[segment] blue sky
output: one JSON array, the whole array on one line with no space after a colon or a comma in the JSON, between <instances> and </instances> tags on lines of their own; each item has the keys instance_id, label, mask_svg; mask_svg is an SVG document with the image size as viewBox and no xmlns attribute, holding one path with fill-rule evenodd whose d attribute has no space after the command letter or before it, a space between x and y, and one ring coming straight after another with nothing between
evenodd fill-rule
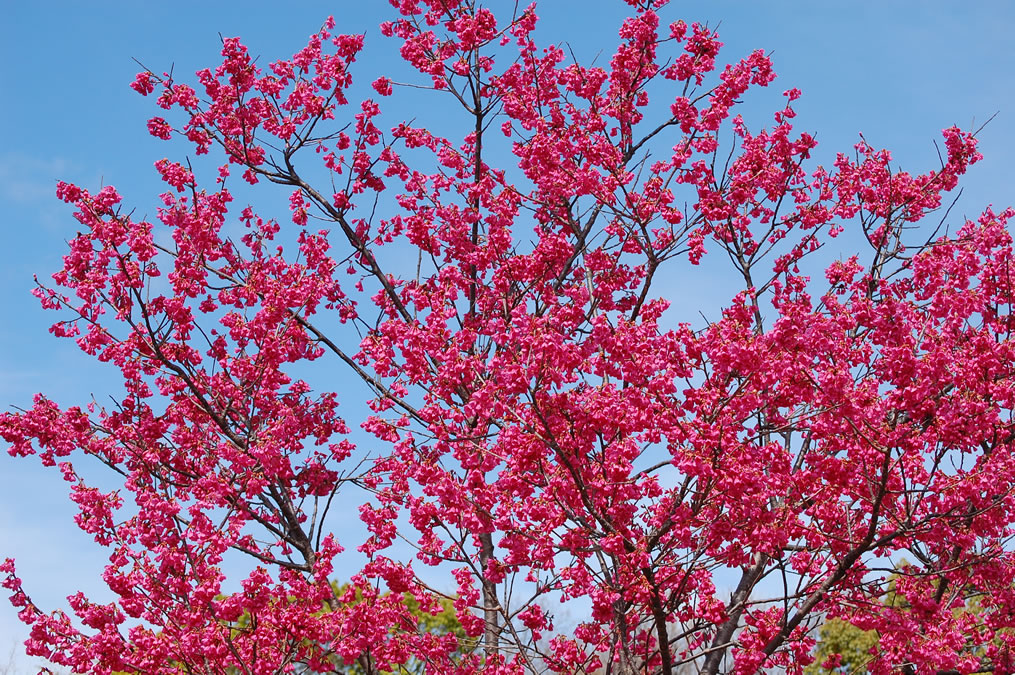
<instances>
[{"instance_id":1,"label":"blue sky","mask_svg":"<svg viewBox=\"0 0 1015 675\"><path fill-rule=\"evenodd\" d=\"M393 67L394 44L380 36L376 24L389 14L383 0L281 3L52 2L4 2L0 23L0 85L5 100L0 109L0 210L5 237L0 258L0 409L29 405L34 392L43 391L65 404L82 403L111 391L107 371L77 352L72 343L51 339L46 332L55 315L42 312L29 294L33 273L45 278L58 268L65 242L78 229L67 208L53 197L56 180L69 180L90 188L113 183L140 212L152 212L161 188L151 164L166 155L179 157L183 151L149 137L144 126L156 107L127 88L140 62L159 72L172 66L181 78L215 62L221 35L240 35L263 63L292 54L329 14L336 14L341 32L367 32L367 48L354 75L364 84ZM890 148L899 166L921 172L937 164L933 142L945 126L975 127L997 112L999 116L980 135L984 160L969 172L956 215L976 216L987 203L1000 207L1012 204L1015 164L1015 5L1004 1L952 2L740 2L677 2L663 11L664 20L721 22L722 60L736 59L759 47L772 52L779 78L760 104L774 111L779 92L796 85L805 95L798 103L797 129L815 133L820 145L817 157L827 162L839 150L849 151L861 131L871 144ZM43 607L52 608L77 589L94 589L105 557L74 526L65 488L56 472L39 470L33 461L16 460L0 454L0 556L15 556L27 587ZM625 4L619 0L542 0L540 37L544 43L567 40L584 63L597 55L608 60ZM9 645L24 635L11 606L0 603L0 665ZM388 106L387 118L394 123L399 110ZM512 5L506 0L492 0L491 7Z\"/></svg>"}]
</instances>

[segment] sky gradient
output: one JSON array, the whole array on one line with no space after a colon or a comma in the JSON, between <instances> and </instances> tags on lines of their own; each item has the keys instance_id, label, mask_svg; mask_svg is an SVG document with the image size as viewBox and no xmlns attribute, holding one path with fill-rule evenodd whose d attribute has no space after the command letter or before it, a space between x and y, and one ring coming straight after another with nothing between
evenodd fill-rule
<instances>
[{"instance_id":1,"label":"sky gradient","mask_svg":"<svg viewBox=\"0 0 1015 675\"><path fill-rule=\"evenodd\" d=\"M297 50L330 13L336 16L339 32L367 33L367 46L353 74L361 86L397 68L395 44L381 36L376 25L391 15L383 0L293 3L282 12L277 2L217 3L57 2L5 2L0 26L0 87L6 101L0 108L0 201L5 239L0 258L0 410L27 406L39 390L65 405L82 404L113 391L109 371L79 352L71 342L48 337L47 331L56 314L43 312L29 293L34 273L43 279L59 268L66 241L78 229L69 209L53 196L57 179L93 189L104 183L117 186L129 206L150 214L163 187L151 165L166 155L179 159L189 150L148 137L145 122L159 110L127 87L139 67L133 59L158 72L171 68L184 81L197 69L216 64L220 36L240 35L262 65ZM1007 2L752 3L740 2L676 2L661 12L664 23L680 18L720 25L722 64L760 48L772 53L779 80L753 104L766 111L777 109L781 91L796 86L805 94L797 104L796 130L814 133L820 145L815 160L828 164L836 151L850 151L860 131L872 145L891 149L897 165L916 173L938 165L934 144L944 127L976 128L997 112L998 116L979 134L985 159L969 171L951 223L975 216L989 203L1000 209L1014 202L1012 184L1015 162L1015 5ZM0 454L0 557L15 557L27 588L44 611L64 604L63 597L77 590L94 591L107 555L72 525L73 511L58 473ZM582 63L609 59L626 5L619 0L543 0L537 13L544 18L536 35L541 44L568 41ZM0 669L8 648L26 635L9 604L0 601ZM386 119L394 123L399 110L388 103ZM28 659L20 658L18 672L30 672ZM492 0L492 9L514 3Z\"/></svg>"}]
</instances>

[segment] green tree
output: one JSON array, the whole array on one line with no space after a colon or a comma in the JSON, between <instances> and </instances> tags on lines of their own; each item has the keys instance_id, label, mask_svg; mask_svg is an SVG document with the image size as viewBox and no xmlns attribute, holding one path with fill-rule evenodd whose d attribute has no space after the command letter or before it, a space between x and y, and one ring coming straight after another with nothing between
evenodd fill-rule
<instances>
[{"instance_id":1,"label":"green tree","mask_svg":"<svg viewBox=\"0 0 1015 675\"><path fill-rule=\"evenodd\" d=\"M417 632L438 635L453 634L457 639L459 647L457 655L463 656L473 651L478 644L477 640L468 636L457 618L452 598L440 599L441 611L435 615L421 609L418 602L409 592L403 595L403 601L411 615L417 620ZM345 663L338 659L336 663L345 675L423 675L426 671L426 663L414 658L392 670L378 670L371 667L366 659L360 659L351 663Z\"/></svg>"},{"instance_id":2,"label":"green tree","mask_svg":"<svg viewBox=\"0 0 1015 675\"><path fill-rule=\"evenodd\" d=\"M816 658L815 662L805 668L805 675L827 675L831 673L848 674L866 673L868 664L873 660L879 645L879 636L876 630L864 630L842 619L830 618L820 628L815 654ZM887 607L905 606L905 600L899 597L896 591L896 582L900 575L896 572L887 576L887 589L880 603ZM824 667L824 663L835 656L839 657L837 666L830 669ZM904 571L911 564L903 558L897 569Z\"/></svg>"},{"instance_id":3,"label":"green tree","mask_svg":"<svg viewBox=\"0 0 1015 675\"><path fill-rule=\"evenodd\" d=\"M456 656L463 656L469 654L476 648L478 641L468 636L457 618L453 598L447 597L440 600L440 611L436 614L424 611L411 593L404 593L403 603L411 616L415 619L415 626L406 625L404 629L435 635L454 635L459 646ZM359 658L348 662L333 654L328 660L335 665L335 672L344 675L423 675L426 671L426 663L414 658L392 670L384 670L375 667L366 653ZM257 618L245 613L229 624L229 628L234 637L250 628ZM335 592L335 597L342 597L348 591L348 585L332 582ZM226 672L230 675L243 675L239 669L230 667ZM118 671L111 675L140 675L136 673ZM362 597L358 592L353 604L362 602ZM4 675L5 670L0 667L0 675ZM297 669L297 673L310 672ZM327 606L321 611L331 611ZM181 673L190 671L181 668Z\"/></svg>"},{"instance_id":4,"label":"green tree","mask_svg":"<svg viewBox=\"0 0 1015 675\"><path fill-rule=\"evenodd\" d=\"M825 675L831 673L865 673L867 665L872 659L872 650L876 650L878 643L877 631L863 630L841 619L831 618L820 627L817 648L815 653L816 661L805 669L805 675ZM837 654L840 658L838 666L830 670L822 665Z\"/></svg>"},{"instance_id":5,"label":"green tree","mask_svg":"<svg viewBox=\"0 0 1015 675\"><path fill-rule=\"evenodd\" d=\"M879 633L875 630L865 630L839 618L830 618L820 626L815 653L815 661L804 669L805 675L856 674L868 672L868 665L873 661L879 650ZM886 591L880 602L883 606L904 610L909 609L909 603L896 590L896 582L911 564L904 559L897 568L901 571L888 576ZM977 616L986 611L980 595L966 597L962 606L952 611L956 616L967 612ZM969 645L970 652L979 657L984 657L984 645L974 643ZM838 656L837 665L827 669L823 664ZM938 583L934 583L934 588L939 588Z\"/></svg>"}]
</instances>

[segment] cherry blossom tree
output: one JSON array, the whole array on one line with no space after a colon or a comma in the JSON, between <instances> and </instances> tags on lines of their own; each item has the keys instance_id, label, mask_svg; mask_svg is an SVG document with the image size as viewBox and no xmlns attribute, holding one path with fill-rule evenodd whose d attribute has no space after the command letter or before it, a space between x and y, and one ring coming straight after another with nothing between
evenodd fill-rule
<instances>
[{"instance_id":1,"label":"cherry blossom tree","mask_svg":"<svg viewBox=\"0 0 1015 675\"><path fill-rule=\"evenodd\" d=\"M940 165L921 174L900 171L888 152L861 141L827 167L808 162L816 139L793 129L795 88L765 126L751 128L736 106L776 77L763 50L721 66L719 35L705 25L659 22L660 1L633 0L608 64L583 66L559 46L534 43L537 9L499 5L500 15L472 0L392 0L392 19L380 29L419 76L406 83L377 78L367 99L354 93L353 75L365 38L340 33L331 19L292 58L258 65L238 38L223 39L221 64L197 73L195 82L144 70L131 86L164 111L147 121L151 135L192 146L193 158L155 162L166 188L154 217L136 216L113 187L57 186L80 226L61 269L36 290L42 305L60 314L51 331L117 371L124 385L114 404L61 407L40 393L30 409L0 415L0 434L14 457L33 456L68 480L79 526L110 552L103 579L116 600L107 603L72 594L65 609L37 607L7 558L3 583L31 631L27 651L80 673L229 673L336 672L342 662L369 673L398 672L408 663L432 673L750 673L778 669L797 674L814 660L815 628L830 617L879 634L873 672L1012 672L1015 562L1009 543L1015 518L1015 386L1009 210L954 223L945 198L978 155L974 132L945 129ZM702 263L723 264L739 288L710 321L674 314L669 302ZM433 123L381 122L382 112L423 88L434 100ZM339 503L354 503L367 535L355 541L337 537ZM431 631L418 612L441 615L450 599L461 631ZM821 248L839 235L860 242L855 256L829 262ZM346 583L336 584L335 565L352 555L365 561ZM108 491L88 479L87 463L101 465L117 487ZM553 623L562 604L582 619L572 628ZM910 562L892 583L897 603L883 603L895 562ZM229 576L225 558L248 561L242 577ZM438 118L459 130L448 138L437 133ZM257 205L236 202L253 189Z\"/></svg>"}]
</instances>

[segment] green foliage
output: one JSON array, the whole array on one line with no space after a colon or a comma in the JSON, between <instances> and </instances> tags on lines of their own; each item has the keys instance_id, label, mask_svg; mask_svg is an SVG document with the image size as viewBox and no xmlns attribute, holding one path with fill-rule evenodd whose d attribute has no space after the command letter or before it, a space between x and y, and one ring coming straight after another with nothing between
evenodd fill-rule
<instances>
[{"instance_id":1,"label":"green foliage","mask_svg":"<svg viewBox=\"0 0 1015 675\"><path fill-rule=\"evenodd\" d=\"M411 615L416 619L418 632L438 635L455 634L459 646L457 655L465 655L474 650L478 643L476 639L467 636L456 615L452 599L443 597L440 601L441 611L436 615L423 611L412 594L406 593L403 597L403 602ZM337 663L344 675L422 675L427 672L426 664L416 659L412 659L393 670L365 670L363 662L343 663Z\"/></svg>"},{"instance_id":2,"label":"green foliage","mask_svg":"<svg viewBox=\"0 0 1015 675\"><path fill-rule=\"evenodd\" d=\"M404 593L403 602L409 613L416 621L416 630L420 633L439 635L453 634L457 638L458 650L456 655L463 656L473 651L478 646L478 641L468 636L458 620L455 612L453 598L443 598L439 600L441 611L436 615L423 611L411 593ZM425 663L415 659L399 666L394 670L381 670L374 667L367 658L347 663L335 655L328 659L335 667L335 671L344 675L423 675L426 671ZM256 618L245 612L235 621L228 624L233 636L249 629ZM332 582L336 597L342 597L346 592L349 585ZM230 667L225 670L230 675L240 675L240 670ZM140 675L132 672L115 672L111 675ZM362 597L358 592L353 604L362 602ZM326 607L321 611L330 611ZM296 673L303 672L297 668Z\"/></svg>"},{"instance_id":3,"label":"green foliage","mask_svg":"<svg viewBox=\"0 0 1015 675\"><path fill-rule=\"evenodd\" d=\"M411 594L407 593L404 596L404 603L412 615L418 619L419 631L441 635L446 634L454 634L458 639L461 653L467 653L476 647L475 639L469 638L457 618L454 606L453 600L449 598L440 599L441 611L437 616L421 610L417 601Z\"/></svg>"},{"instance_id":4,"label":"green foliage","mask_svg":"<svg viewBox=\"0 0 1015 675\"><path fill-rule=\"evenodd\" d=\"M438 635L452 634L457 638L458 650L457 655L469 654L477 645L477 641L467 636L456 615L453 598L440 598L440 612L435 615L421 609L419 604L411 593L404 593L402 601L411 616L415 619L417 632ZM416 659L412 659L408 662L399 666L394 670L381 670L374 668L366 658L347 663L337 657L333 657L337 670L345 675L423 675L426 671L426 664ZM348 586L332 582L336 597L341 597L346 593ZM362 602L362 598L358 592L354 603Z\"/></svg>"},{"instance_id":5,"label":"green foliage","mask_svg":"<svg viewBox=\"0 0 1015 675\"><path fill-rule=\"evenodd\" d=\"M879 646L879 636L877 631L861 629L841 619L833 618L828 620L820 627L815 657L816 661L804 669L804 675L857 674L868 672L868 666L876 656ZM896 592L896 582L901 574L893 573L888 578L887 591L881 600L882 605L903 610L909 609L909 603ZM980 597L967 598L964 606L952 612L979 614L984 611ZM835 655L840 655L839 665L831 669L824 668L822 664ZM904 570L911 565L903 559L898 568ZM982 648L973 649L974 654L982 654Z\"/></svg>"},{"instance_id":6,"label":"green foliage","mask_svg":"<svg viewBox=\"0 0 1015 675\"><path fill-rule=\"evenodd\" d=\"M878 649L879 637L877 631L861 629L842 619L833 618L827 620L820 628L814 663L804 669L805 675L826 675L831 673L848 674L867 673L867 666L873 659ZM887 607L906 607L904 599L900 598L896 590L896 584L899 574L895 573L888 576L887 591L880 602ZM840 664L832 669L823 668L822 664L835 655L840 655ZM911 564L904 559L899 564L899 569L905 569Z\"/></svg>"},{"instance_id":7,"label":"green foliage","mask_svg":"<svg viewBox=\"0 0 1015 675\"><path fill-rule=\"evenodd\" d=\"M878 643L878 633L872 630L863 630L843 620L833 618L825 622L820 629L815 662L804 669L805 675L826 675L830 673L866 673L866 667L873 657L872 650L876 650ZM837 653L841 658L840 665L834 669L826 669L821 665Z\"/></svg>"}]
</instances>

